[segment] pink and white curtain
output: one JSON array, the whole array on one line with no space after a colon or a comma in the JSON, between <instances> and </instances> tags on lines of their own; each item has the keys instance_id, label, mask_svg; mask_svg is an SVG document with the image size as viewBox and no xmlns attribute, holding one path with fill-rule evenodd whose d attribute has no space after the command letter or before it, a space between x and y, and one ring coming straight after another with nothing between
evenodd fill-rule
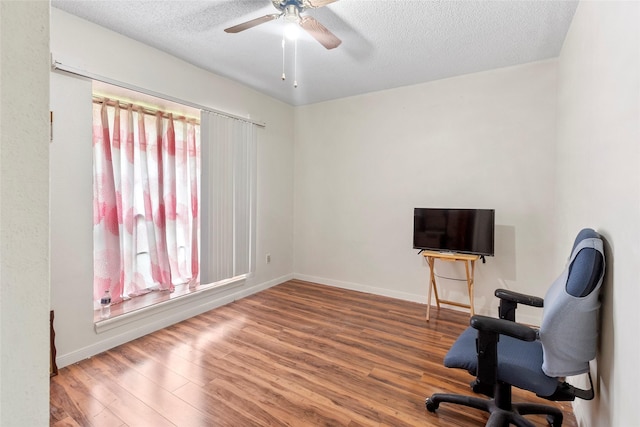
<instances>
[{"instance_id":1,"label":"pink and white curtain","mask_svg":"<svg viewBox=\"0 0 640 427\"><path fill-rule=\"evenodd\" d=\"M170 113L166 118L159 111L155 116L144 113L140 107L130 105L124 111L117 102L111 107L106 100L93 107L94 187L94 299L98 301L108 288L114 303L158 289L172 292L177 284L196 284L199 278L199 174L200 125L182 118L174 119Z\"/></svg>"}]
</instances>

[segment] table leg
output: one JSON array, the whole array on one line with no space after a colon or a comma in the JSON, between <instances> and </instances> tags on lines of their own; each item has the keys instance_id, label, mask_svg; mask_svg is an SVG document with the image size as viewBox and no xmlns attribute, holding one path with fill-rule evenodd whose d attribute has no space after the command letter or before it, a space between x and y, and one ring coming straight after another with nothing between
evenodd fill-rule
<instances>
[{"instance_id":1,"label":"table leg","mask_svg":"<svg viewBox=\"0 0 640 427\"><path fill-rule=\"evenodd\" d=\"M469 261L465 261L465 268L467 279L469 299L470 299L470 316L473 316L475 314L474 307L474 281L475 261L471 259L471 271L469 271Z\"/></svg>"},{"instance_id":2,"label":"table leg","mask_svg":"<svg viewBox=\"0 0 640 427\"><path fill-rule=\"evenodd\" d=\"M428 289L428 295L426 315L426 320L429 321L430 319L431 299L432 289L434 293L436 301L437 308L440 309L440 303L436 285L434 269L435 263L435 257L426 257L430 270L430 275Z\"/></svg>"}]
</instances>

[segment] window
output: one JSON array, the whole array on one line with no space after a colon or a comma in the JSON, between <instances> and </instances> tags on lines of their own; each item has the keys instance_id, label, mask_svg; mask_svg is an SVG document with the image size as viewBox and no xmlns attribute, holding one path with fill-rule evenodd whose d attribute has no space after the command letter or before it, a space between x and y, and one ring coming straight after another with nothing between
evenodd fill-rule
<instances>
[{"instance_id":1,"label":"window","mask_svg":"<svg viewBox=\"0 0 640 427\"><path fill-rule=\"evenodd\" d=\"M114 304L127 301L112 311L112 316L128 311L126 305L135 309L200 289L242 279L253 272L255 261L255 202L256 136L253 124L210 112L201 112L202 132L198 120L127 101L113 101L102 96L94 98L94 298L97 303L108 289Z\"/></svg>"}]
</instances>

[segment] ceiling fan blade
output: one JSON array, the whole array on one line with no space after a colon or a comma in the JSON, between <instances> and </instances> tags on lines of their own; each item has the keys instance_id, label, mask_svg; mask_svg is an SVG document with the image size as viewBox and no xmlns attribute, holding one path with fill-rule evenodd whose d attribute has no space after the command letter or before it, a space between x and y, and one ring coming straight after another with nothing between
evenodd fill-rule
<instances>
[{"instance_id":1,"label":"ceiling fan blade","mask_svg":"<svg viewBox=\"0 0 640 427\"><path fill-rule=\"evenodd\" d=\"M338 1L336 0L303 0L303 3L306 8L317 8L325 6L329 4Z\"/></svg>"},{"instance_id":2,"label":"ceiling fan blade","mask_svg":"<svg viewBox=\"0 0 640 427\"><path fill-rule=\"evenodd\" d=\"M230 27L224 30L225 32L230 33L237 33L251 28L256 26L276 19L280 17L280 14L271 14L267 15Z\"/></svg>"},{"instance_id":3,"label":"ceiling fan blade","mask_svg":"<svg viewBox=\"0 0 640 427\"><path fill-rule=\"evenodd\" d=\"M301 17L300 25L313 37L321 44L327 49L331 49L335 48L341 44L341 40L338 38L325 27L312 17L308 16Z\"/></svg>"}]
</instances>

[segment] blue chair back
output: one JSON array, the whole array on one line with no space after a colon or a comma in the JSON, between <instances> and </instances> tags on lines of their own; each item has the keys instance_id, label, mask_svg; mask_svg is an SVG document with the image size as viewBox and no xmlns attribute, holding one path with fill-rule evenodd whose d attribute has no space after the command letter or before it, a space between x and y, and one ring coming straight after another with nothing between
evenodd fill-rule
<instances>
[{"instance_id":1,"label":"blue chair back","mask_svg":"<svg viewBox=\"0 0 640 427\"><path fill-rule=\"evenodd\" d=\"M603 243L600 235L591 229L583 229L576 237L568 264L562 273L551 286L545 295L543 317L540 332L540 338L543 349L543 370L549 377L564 377L589 372L589 361L595 358L597 349L599 298L599 291L603 281L605 266Z\"/></svg>"}]
</instances>

